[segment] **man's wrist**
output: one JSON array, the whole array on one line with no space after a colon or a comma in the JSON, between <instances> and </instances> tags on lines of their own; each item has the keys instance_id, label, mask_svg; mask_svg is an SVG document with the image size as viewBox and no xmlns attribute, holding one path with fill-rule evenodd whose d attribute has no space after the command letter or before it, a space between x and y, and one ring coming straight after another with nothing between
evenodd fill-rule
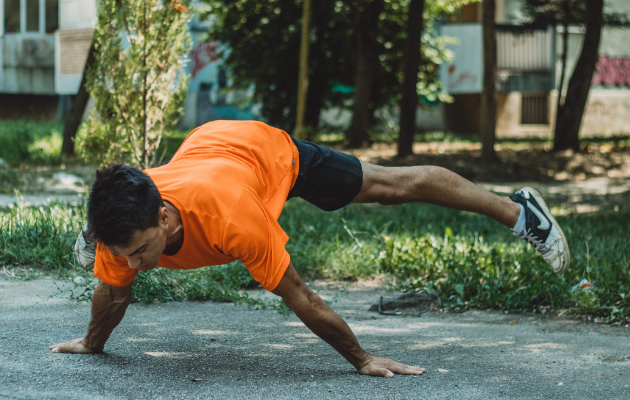
<instances>
[{"instance_id":1,"label":"man's wrist","mask_svg":"<svg viewBox=\"0 0 630 400\"><path fill-rule=\"evenodd\" d=\"M359 363L355 364L354 365L357 370L359 370L368 364L369 364L370 361L372 357L370 354L364 351L364 355Z\"/></svg>"}]
</instances>

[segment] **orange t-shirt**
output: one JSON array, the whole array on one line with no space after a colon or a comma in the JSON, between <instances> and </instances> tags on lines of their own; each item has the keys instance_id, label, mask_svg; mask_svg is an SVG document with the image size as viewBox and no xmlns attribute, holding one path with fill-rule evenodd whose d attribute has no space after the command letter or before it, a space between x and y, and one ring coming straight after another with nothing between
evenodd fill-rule
<instances>
[{"instance_id":1,"label":"orange t-shirt","mask_svg":"<svg viewBox=\"0 0 630 400\"><path fill-rule=\"evenodd\" d=\"M289 192L297 178L299 162L297 149L287 133L260 122L250 121L214 121L192 131L167 165L143 171L153 180L163 199L170 202L179 210L184 230L184 241L181 249L173 256L162 255L157 266L172 269L192 269L241 260L257 282L270 291L276 288L291 261L285 247L288 238L277 222ZM94 275L112 286L122 287L130 284L138 272L129 268L125 258L112 255L100 242L96 251Z\"/></svg>"}]
</instances>

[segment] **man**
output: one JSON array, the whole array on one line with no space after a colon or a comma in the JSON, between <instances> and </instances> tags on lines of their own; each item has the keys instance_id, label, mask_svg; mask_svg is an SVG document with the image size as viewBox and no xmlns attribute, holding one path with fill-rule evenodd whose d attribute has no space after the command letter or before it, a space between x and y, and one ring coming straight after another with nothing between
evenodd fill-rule
<instances>
[{"instance_id":1,"label":"man","mask_svg":"<svg viewBox=\"0 0 630 400\"><path fill-rule=\"evenodd\" d=\"M568 246L561 230L538 193L527 187L509 197L499 197L442 168L430 166L387 168L360 161L355 157L292 138L284 132L259 122L245 121L215 121L202 126L192 132L167 164L143 172L121 164L98 172L88 200L88 223L90 234L98 240L94 263L94 274L102 281L95 290L92 305L92 316L86 337L49 347L55 352L88 353L101 351L114 328L119 324L132 297L131 286L136 273L156 268L188 269L228 263L239 258L262 286L280 297L310 329L347 359L361 374L390 377L396 374L422 374L425 369L368 354L361 347L347 324L318 296L309 289L298 275L284 247L288 239L277 222L287 198L300 197L326 211L333 211L351 203L400 204L410 202L424 202L486 215L514 230L514 234L532 243L554 270L560 274L568 268L570 259Z\"/></svg>"}]
</instances>

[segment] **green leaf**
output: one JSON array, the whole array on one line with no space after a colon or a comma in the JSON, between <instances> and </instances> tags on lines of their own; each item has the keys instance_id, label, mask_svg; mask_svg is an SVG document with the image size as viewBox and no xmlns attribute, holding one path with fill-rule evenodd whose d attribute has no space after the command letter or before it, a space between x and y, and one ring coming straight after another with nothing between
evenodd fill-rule
<instances>
[{"instance_id":1,"label":"green leaf","mask_svg":"<svg viewBox=\"0 0 630 400\"><path fill-rule=\"evenodd\" d=\"M455 288L455 290L463 300L464 298L464 288L462 284L456 284L454 288Z\"/></svg>"}]
</instances>

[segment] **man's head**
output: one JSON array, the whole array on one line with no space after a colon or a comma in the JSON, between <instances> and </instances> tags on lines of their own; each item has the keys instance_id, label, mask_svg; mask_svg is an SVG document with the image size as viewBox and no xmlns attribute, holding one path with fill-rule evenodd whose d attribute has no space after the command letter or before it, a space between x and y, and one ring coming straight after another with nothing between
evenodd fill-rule
<instances>
[{"instance_id":1,"label":"man's head","mask_svg":"<svg viewBox=\"0 0 630 400\"><path fill-rule=\"evenodd\" d=\"M108 168L98 171L88 202L88 222L90 234L107 246L114 255L125 256L129 261L129 266L133 268L148 269L155 266L166 244L166 222L168 218L168 213L157 188L151 179L143 172L135 168L119 164Z\"/></svg>"}]
</instances>

